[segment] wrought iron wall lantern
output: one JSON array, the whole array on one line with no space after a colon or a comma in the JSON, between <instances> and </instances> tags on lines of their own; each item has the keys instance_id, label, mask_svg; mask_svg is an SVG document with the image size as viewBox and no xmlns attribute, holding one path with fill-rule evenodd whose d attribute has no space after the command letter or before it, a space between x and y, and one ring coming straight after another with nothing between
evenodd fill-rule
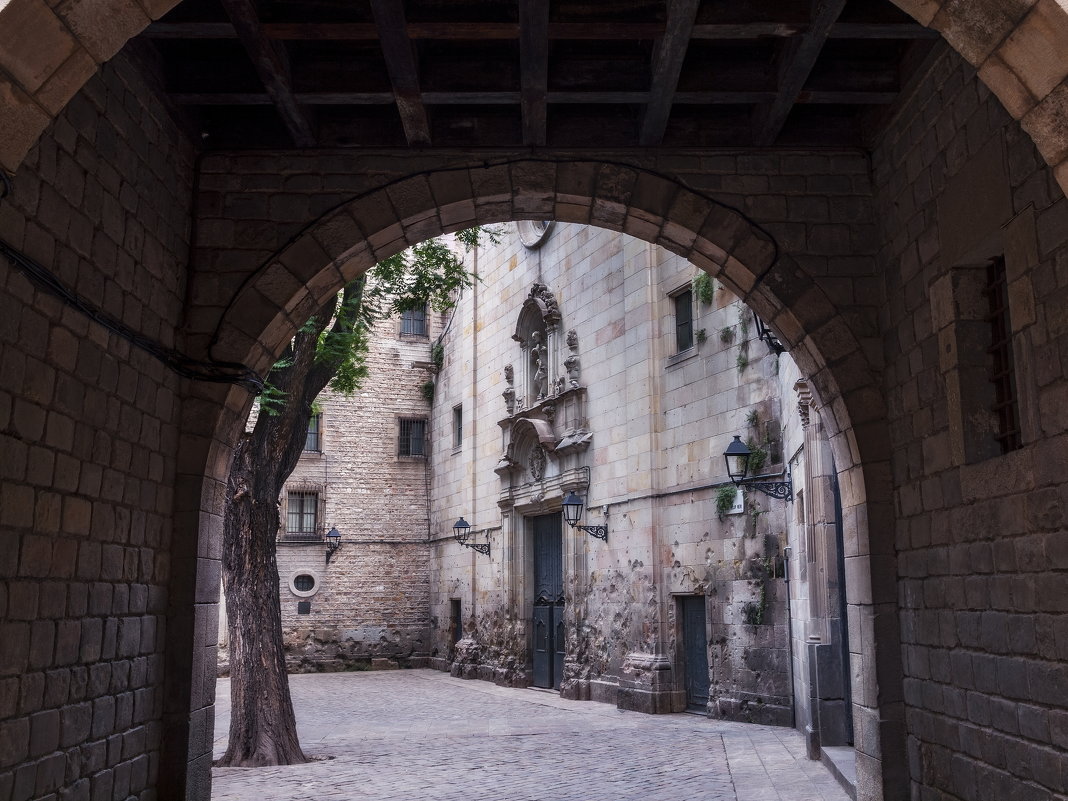
<instances>
[{"instance_id":1,"label":"wrought iron wall lantern","mask_svg":"<svg viewBox=\"0 0 1068 801\"><path fill-rule=\"evenodd\" d=\"M792 480L788 472L785 480L765 482L761 479L775 478L774 474L747 477L749 459L751 452L746 444L742 442L739 435L735 435L733 440L723 454L726 462L728 475L733 483L738 486L757 489L771 497L793 501Z\"/></svg>"},{"instance_id":2,"label":"wrought iron wall lantern","mask_svg":"<svg viewBox=\"0 0 1068 801\"><path fill-rule=\"evenodd\" d=\"M577 522L581 519L584 504L583 499L570 491L563 501L563 514L566 521L572 528L581 530L596 538L606 542L608 533L607 525L581 525Z\"/></svg>"},{"instance_id":3,"label":"wrought iron wall lantern","mask_svg":"<svg viewBox=\"0 0 1068 801\"><path fill-rule=\"evenodd\" d=\"M326 535L327 548L326 555L326 564L330 563L332 557L341 546L342 542L342 536L336 527L332 527Z\"/></svg>"},{"instance_id":4,"label":"wrought iron wall lantern","mask_svg":"<svg viewBox=\"0 0 1068 801\"><path fill-rule=\"evenodd\" d=\"M461 516L453 526L454 536L457 542L465 547L470 548L481 554L489 556L490 552L490 543L472 543L468 541L470 536L470 524Z\"/></svg>"},{"instance_id":5,"label":"wrought iron wall lantern","mask_svg":"<svg viewBox=\"0 0 1068 801\"><path fill-rule=\"evenodd\" d=\"M753 315L756 327L757 337L767 345L772 351L778 355L783 353L786 349L775 334L755 312Z\"/></svg>"}]
</instances>

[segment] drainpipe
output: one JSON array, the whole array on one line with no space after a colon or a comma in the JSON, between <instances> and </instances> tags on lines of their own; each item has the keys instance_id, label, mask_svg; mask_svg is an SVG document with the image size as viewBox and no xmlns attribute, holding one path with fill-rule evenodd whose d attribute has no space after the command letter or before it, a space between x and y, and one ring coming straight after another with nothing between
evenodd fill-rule
<instances>
[{"instance_id":1,"label":"drainpipe","mask_svg":"<svg viewBox=\"0 0 1068 801\"><path fill-rule=\"evenodd\" d=\"M469 459L469 476L471 492L471 502L470 507L473 518L477 520L478 509L477 476L477 415L474 411L478 394L478 330L479 294L478 259L478 244L472 249L474 278L471 288L472 320L471 347L471 387L468 417L471 429L469 440L472 444ZM471 549L470 553L471 567L471 590L470 613L472 621L476 620L477 576L478 563L476 550Z\"/></svg>"},{"instance_id":2,"label":"drainpipe","mask_svg":"<svg viewBox=\"0 0 1068 801\"><path fill-rule=\"evenodd\" d=\"M789 683L791 694L791 727L796 729L796 707L793 658L794 658L791 605L790 562L791 548L788 546L783 549L784 561L784 575L786 583L787 595L786 612L788 651L788 665Z\"/></svg>"}]
</instances>

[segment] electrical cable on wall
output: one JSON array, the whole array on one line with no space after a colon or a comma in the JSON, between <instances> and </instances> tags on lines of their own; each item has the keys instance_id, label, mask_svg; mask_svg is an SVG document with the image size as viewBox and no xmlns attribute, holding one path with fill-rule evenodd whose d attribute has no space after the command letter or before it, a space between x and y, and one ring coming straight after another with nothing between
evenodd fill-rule
<instances>
[{"instance_id":1,"label":"electrical cable on wall","mask_svg":"<svg viewBox=\"0 0 1068 801\"><path fill-rule=\"evenodd\" d=\"M237 384L258 395L264 390L264 379L245 365L233 362L196 360L145 335L140 333L79 295L68 287L53 273L7 241L0 239L0 253L37 288L57 298L66 305L155 358L177 375L193 380L214 383ZM12 192L11 179L0 170L0 201Z\"/></svg>"}]
</instances>

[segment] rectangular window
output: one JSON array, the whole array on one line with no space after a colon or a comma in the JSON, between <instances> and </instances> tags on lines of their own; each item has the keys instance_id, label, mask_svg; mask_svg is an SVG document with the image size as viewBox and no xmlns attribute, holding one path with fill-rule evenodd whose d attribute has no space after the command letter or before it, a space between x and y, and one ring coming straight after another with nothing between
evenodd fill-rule
<instances>
[{"instance_id":1,"label":"rectangular window","mask_svg":"<svg viewBox=\"0 0 1068 801\"><path fill-rule=\"evenodd\" d=\"M426 455L426 420L422 418L401 418L399 421L398 456L413 456L422 457Z\"/></svg>"},{"instance_id":2,"label":"rectangular window","mask_svg":"<svg viewBox=\"0 0 1068 801\"><path fill-rule=\"evenodd\" d=\"M676 339L676 349L678 353L690 349L693 345L693 324L692 291L688 289L673 296L675 315Z\"/></svg>"},{"instance_id":3,"label":"rectangular window","mask_svg":"<svg viewBox=\"0 0 1068 801\"><path fill-rule=\"evenodd\" d=\"M452 427L453 437L453 448L460 448L462 443L463 435L463 424L462 405L457 405L453 410L453 423Z\"/></svg>"},{"instance_id":4,"label":"rectangular window","mask_svg":"<svg viewBox=\"0 0 1068 801\"><path fill-rule=\"evenodd\" d=\"M303 491L290 491L287 496L287 537L293 539L313 539L317 537L318 529L317 524L319 496L317 492Z\"/></svg>"},{"instance_id":5,"label":"rectangular window","mask_svg":"<svg viewBox=\"0 0 1068 801\"><path fill-rule=\"evenodd\" d=\"M427 336L427 310L425 305L418 308L406 310L401 313L401 326L400 331L401 335L412 336Z\"/></svg>"},{"instance_id":6,"label":"rectangular window","mask_svg":"<svg viewBox=\"0 0 1068 801\"><path fill-rule=\"evenodd\" d=\"M321 448L320 432L321 426L321 414L313 414L310 419L304 449L305 451L320 452Z\"/></svg>"},{"instance_id":7,"label":"rectangular window","mask_svg":"<svg viewBox=\"0 0 1068 801\"><path fill-rule=\"evenodd\" d=\"M1021 447L1021 437L1012 346L1012 332L1009 311L1005 262L1003 257L996 257L987 265L987 284L984 290L988 303L987 322L990 328L990 344L988 351L990 358L990 382L993 386L993 403L991 409L996 420L997 430L995 437L1003 454Z\"/></svg>"}]
</instances>

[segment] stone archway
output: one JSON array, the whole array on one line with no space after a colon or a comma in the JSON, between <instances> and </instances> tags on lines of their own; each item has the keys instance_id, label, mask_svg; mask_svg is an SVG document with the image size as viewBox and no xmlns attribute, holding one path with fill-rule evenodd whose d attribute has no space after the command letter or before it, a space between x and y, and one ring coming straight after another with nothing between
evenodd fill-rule
<instances>
[{"instance_id":1,"label":"stone archway","mask_svg":"<svg viewBox=\"0 0 1068 801\"><path fill-rule=\"evenodd\" d=\"M0 9L0 168L12 174L46 127L88 79L130 39L177 4L176 0L77 0L54 7L37 0L12 0ZM1008 3L986 0L892 0L917 21L938 30L960 55L979 70L979 76L1033 139L1064 190L1068 192L1068 12L1058 0L1018 0Z\"/></svg>"},{"instance_id":2,"label":"stone archway","mask_svg":"<svg viewBox=\"0 0 1068 801\"><path fill-rule=\"evenodd\" d=\"M855 522L860 552L849 557L849 600L864 626L854 656L871 692L856 697L855 716L868 739L858 738L861 781L899 795L905 792L902 675L898 634L888 439L885 435L886 408L876 379L857 337L818 282L778 246L764 229L732 208L647 168L598 162L519 158L491 165L457 166L410 176L374 188L322 215L249 273L226 306L192 312L187 341L203 344L212 359L241 362L262 373L317 303L380 260L430 236L467 227L516 219L550 219L591 224L630 234L678 253L725 284L770 322L830 411L826 424L839 472L847 518ZM245 391L198 387L184 414L187 429L181 462L189 467L177 498L180 508L194 510L185 533L201 554L217 554L222 492L229 448L242 427L251 400ZM188 753L191 781L204 768L196 753ZM167 752L175 765L185 744L173 740ZM212 678L193 672L192 695L209 696L194 684ZM202 559L198 571L217 575L217 563Z\"/></svg>"}]
</instances>

